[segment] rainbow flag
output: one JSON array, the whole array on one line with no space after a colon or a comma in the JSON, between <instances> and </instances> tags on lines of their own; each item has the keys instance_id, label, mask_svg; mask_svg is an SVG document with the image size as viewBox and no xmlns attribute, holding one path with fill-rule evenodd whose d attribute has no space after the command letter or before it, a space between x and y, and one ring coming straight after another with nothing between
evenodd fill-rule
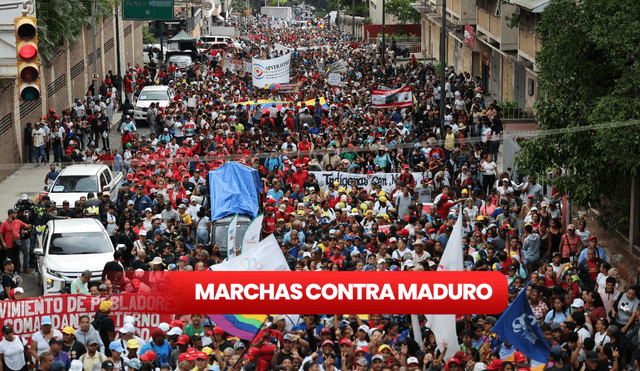
<instances>
[{"instance_id":1,"label":"rainbow flag","mask_svg":"<svg viewBox=\"0 0 640 371\"><path fill-rule=\"evenodd\" d=\"M209 317L216 325L224 330L230 335L245 340L252 341L256 335L261 329L267 319L267 315L209 315Z\"/></svg>"}]
</instances>

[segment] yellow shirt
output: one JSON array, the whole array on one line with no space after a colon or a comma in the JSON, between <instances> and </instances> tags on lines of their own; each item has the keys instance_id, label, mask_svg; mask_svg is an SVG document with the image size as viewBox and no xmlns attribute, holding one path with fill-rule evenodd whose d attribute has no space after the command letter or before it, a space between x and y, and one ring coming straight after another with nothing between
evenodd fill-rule
<instances>
[{"instance_id":1,"label":"yellow shirt","mask_svg":"<svg viewBox=\"0 0 640 371\"><path fill-rule=\"evenodd\" d=\"M180 222L185 225L190 225L193 223L189 214L185 212L186 213L180 214L179 213Z\"/></svg>"},{"instance_id":2,"label":"yellow shirt","mask_svg":"<svg viewBox=\"0 0 640 371\"><path fill-rule=\"evenodd\" d=\"M455 134L451 133L452 134L446 134L445 137L444 148L449 151L451 151L455 149L455 144L454 142Z\"/></svg>"}]
</instances>

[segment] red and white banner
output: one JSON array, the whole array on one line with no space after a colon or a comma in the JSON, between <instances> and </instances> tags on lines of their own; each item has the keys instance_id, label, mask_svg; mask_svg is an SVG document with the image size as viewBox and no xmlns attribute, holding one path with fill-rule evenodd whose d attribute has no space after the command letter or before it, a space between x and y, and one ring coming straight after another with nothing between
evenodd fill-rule
<instances>
[{"instance_id":1,"label":"red and white banner","mask_svg":"<svg viewBox=\"0 0 640 371\"><path fill-rule=\"evenodd\" d=\"M375 108L398 108L409 107L413 105L412 91L411 87L403 87L403 88L392 90L372 90L372 106Z\"/></svg>"},{"instance_id":2,"label":"red and white banner","mask_svg":"<svg viewBox=\"0 0 640 371\"><path fill-rule=\"evenodd\" d=\"M466 24L464 34L465 44L471 48L472 49L473 49L475 44L475 40L474 33L475 35L474 29L472 25Z\"/></svg>"},{"instance_id":3,"label":"red and white banner","mask_svg":"<svg viewBox=\"0 0 640 371\"><path fill-rule=\"evenodd\" d=\"M51 316L53 329L61 330L67 326L79 329L80 316L88 315L92 322L101 302L105 299L99 297L80 295L55 295L43 297L32 298L16 301L0 301L0 322L2 326L7 325L12 326L15 333L28 340L36 332L40 330L40 324L42 316ZM170 323L173 318L171 314L163 314L153 309L161 304L155 304L150 302L151 297L146 297L142 295L117 295L110 298L113 305L109 316L114 320L116 328L122 327L124 316L131 315L136 319L135 324L139 336L144 339L148 338L152 329L157 327L162 322Z\"/></svg>"}]
</instances>

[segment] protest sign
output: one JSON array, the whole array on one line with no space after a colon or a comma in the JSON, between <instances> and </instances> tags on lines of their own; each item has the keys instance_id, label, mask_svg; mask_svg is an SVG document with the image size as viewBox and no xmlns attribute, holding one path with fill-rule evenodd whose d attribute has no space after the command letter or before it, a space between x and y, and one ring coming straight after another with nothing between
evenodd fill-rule
<instances>
[{"instance_id":1,"label":"protest sign","mask_svg":"<svg viewBox=\"0 0 640 371\"><path fill-rule=\"evenodd\" d=\"M382 188L385 192L390 193L395 187L394 179L398 178L402 174L396 173L360 174L356 174L340 172L334 172L312 171L318 181L318 183L323 192L328 191L328 184L338 181L339 185L338 187L350 187L351 183L355 181L357 186L365 189L370 190L372 184L380 184ZM416 184L419 184L423 177L422 173L418 172L412 172Z\"/></svg>"},{"instance_id":2,"label":"protest sign","mask_svg":"<svg viewBox=\"0 0 640 371\"><path fill-rule=\"evenodd\" d=\"M289 83L290 64L291 54L286 54L280 57L272 59L263 60L252 58L252 66L253 86L263 86L274 83L280 84L285 83Z\"/></svg>"},{"instance_id":3,"label":"protest sign","mask_svg":"<svg viewBox=\"0 0 640 371\"><path fill-rule=\"evenodd\" d=\"M396 108L411 107L413 104L413 99L411 87L403 87L403 88L392 90L379 90L381 89L372 90L372 106L376 108Z\"/></svg>"},{"instance_id":4,"label":"protest sign","mask_svg":"<svg viewBox=\"0 0 640 371\"><path fill-rule=\"evenodd\" d=\"M0 301L0 322L2 326L7 325L12 326L14 333L27 340L42 327L40 323L42 316L51 316L53 328L62 330L66 325L78 330L81 315L88 315L92 321L101 303L105 299L99 297L82 295L54 295L50 296L32 298L16 301ZM116 328L122 327L125 316L132 315L135 319L135 325L138 330L138 335L144 339L148 338L152 329L156 328L162 322L170 323L173 316L169 314L150 314L154 312L161 313L157 308L164 305L162 299L151 296L116 295L110 298L112 305L110 316L114 321Z\"/></svg>"}]
</instances>

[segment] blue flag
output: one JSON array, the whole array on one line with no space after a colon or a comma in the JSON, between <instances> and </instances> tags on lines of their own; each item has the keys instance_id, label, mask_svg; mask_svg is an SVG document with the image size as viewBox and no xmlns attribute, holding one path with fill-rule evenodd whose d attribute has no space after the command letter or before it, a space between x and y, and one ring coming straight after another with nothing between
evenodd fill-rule
<instances>
[{"instance_id":1,"label":"blue flag","mask_svg":"<svg viewBox=\"0 0 640 371\"><path fill-rule=\"evenodd\" d=\"M545 340L526 296L526 285L514 301L504 312L498 321L493 327L492 331L504 340L513 345L516 349L532 359L542 363L547 363L551 350L549 345Z\"/></svg>"}]
</instances>

